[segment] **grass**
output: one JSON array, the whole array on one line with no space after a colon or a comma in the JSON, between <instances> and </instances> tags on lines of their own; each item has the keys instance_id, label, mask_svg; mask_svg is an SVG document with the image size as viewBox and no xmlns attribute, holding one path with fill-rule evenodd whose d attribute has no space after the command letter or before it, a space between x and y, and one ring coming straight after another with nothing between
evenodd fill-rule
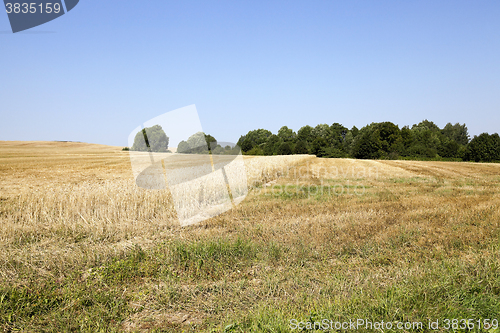
<instances>
[{"instance_id":1,"label":"grass","mask_svg":"<svg viewBox=\"0 0 500 333\"><path fill-rule=\"evenodd\" d=\"M0 223L0 326L4 331L47 332L289 332L291 319L314 322L326 319L343 322L360 318L370 321L427 322L449 318L499 319L500 307L500 165L446 162L402 161L360 161L345 159L309 159L291 162L288 168L272 170L266 157L252 157L252 182L262 186L253 189L243 203L230 211L201 223L184 228L178 226L168 192L139 190L132 182L128 155L119 148L71 143L1 143L0 148ZM352 189L357 183L366 189L362 195L331 195L321 191L312 195L284 197L279 188L299 189L322 185L326 188L341 184ZM336 170L347 170L356 169L329 177ZM259 165L266 165L266 171L258 171ZM274 179L276 183L264 186Z\"/></svg>"}]
</instances>

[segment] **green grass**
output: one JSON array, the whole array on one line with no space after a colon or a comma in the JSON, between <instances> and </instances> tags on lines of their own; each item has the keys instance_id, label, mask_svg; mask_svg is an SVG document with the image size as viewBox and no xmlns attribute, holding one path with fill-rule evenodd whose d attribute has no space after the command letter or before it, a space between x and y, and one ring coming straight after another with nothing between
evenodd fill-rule
<instances>
[{"instance_id":1,"label":"green grass","mask_svg":"<svg viewBox=\"0 0 500 333\"><path fill-rule=\"evenodd\" d=\"M232 325L232 331L239 332L259 331L266 332L288 332L290 320L311 321L326 319L342 322L361 318L373 321L410 322L420 322L427 323L429 319L444 319L448 318L467 319L498 319L500 311L500 269L498 259L492 257L481 260L477 265L467 265L457 259L429 262L420 267L412 267L413 270L418 270L419 274L411 276L395 285L358 288L353 284L343 291L341 287L349 278L348 274L338 272L321 283L324 292L317 294L300 294L300 304L296 303L297 299L282 299L277 302L269 302L246 314L240 313L231 320L225 322ZM361 271L360 275L370 276L370 271ZM482 331L476 328L474 332Z\"/></svg>"},{"instance_id":2,"label":"green grass","mask_svg":"<svg viewBox=\"0 0 500 333\"><path fill-rule=\"evenodd\" d=\"M228 237L190 241L166 242L146 251L138 247L93 267L77 267L74 272L60 279L43 278L28 270L23 278L24 285L2 285L0 292L0 324L5 330L111 332L120 330L122 321L137 311L129 303L147 301L154 307L179 311L187 309L211 313L213 317L200 326L192 325L191 330L238 332L288 332L290 319L302 321L328 319L339 321L361 318L377 321L426 321L437 318L498 318L500 311L500 267L498 246L490 247L487 255L479 255L476 263L466 263L457 257L446 257L444 252L430 254L427 261L412 264L410 255L395 256L404 248L415 246L418 230L401 228L396 237L385 244L366 242L356 245L346 245L339 253L331 253L328 247L318 249L303 243L285 245L278 241L260 242L242 237ZM248 270L256 267L258 272L253 273L260 281L256 289ZM174 325L164 331L174 331L191 326ZM328 263L332 255L342 260L333 266ZM165 285L160 290L154 285Z\"/></svg>"},{"instance_id":3,"label":"green grass","mask_svg":"<svg viewBox=\"0 0 500 333\"><path fill-rule=\"evenodd\" d=\"M127 297L122 295L120 286L115 284L109 285L97 280L93 280L82 282L76 277L67 277L63 281L45 280L30 281L25 286L1 286L0 291L0 324L4 331L14 331L18 329L23 329L27 331L71 331L100 332L115 331L118 323L125 319L130 312L127 305Z\"/></svg>"}]
</instances>

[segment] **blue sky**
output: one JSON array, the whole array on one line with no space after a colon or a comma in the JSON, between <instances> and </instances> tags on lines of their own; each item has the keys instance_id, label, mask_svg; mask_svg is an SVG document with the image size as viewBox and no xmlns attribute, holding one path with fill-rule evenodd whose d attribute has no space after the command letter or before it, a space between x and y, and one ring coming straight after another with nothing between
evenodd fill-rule
<instances>
[{"instance_id":1,"label":"blue sky","mask_svg":"<svg viewBox=\"0 0 500 333\"><path fill-rule=\"evenodd\" d=\"M264 127L276 133L283 124L297 130L302 126L338 122L350 128L354 125L359 128L371 122L391 121L401 126L417 123L424 119L432 120L442 127L448 122L466 123L471 134L500 132L500 1L280 1L153 1L81 0L78 6L60 18L24 33L11 34L6 12L0 15L0 140L67 140L125 146L130 132L142 123L166 112L195 103L204 131L213 135L220 141L234 141L250 130Z\"/></svg>"}]
</instances>

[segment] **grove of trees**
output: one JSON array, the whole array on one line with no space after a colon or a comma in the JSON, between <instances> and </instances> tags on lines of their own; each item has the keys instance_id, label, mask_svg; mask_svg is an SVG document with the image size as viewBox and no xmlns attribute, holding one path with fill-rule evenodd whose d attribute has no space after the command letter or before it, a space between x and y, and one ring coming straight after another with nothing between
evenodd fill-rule
<instances>
[{"instance_id":1,"label":"grove of trees","mask_svg":"<svg viewBox=\"0 0 500 333\"><path fill-rule=\"evenodd\" d=\"M315 127L305 125L296 132L286 126L281 127L276 135L265 129L252 130L240 137L236 146L228 144L219 144L213 136L200 132L193 134L187 140L178 143L177 153L196 154L218 154L235 155L241 152L250 155L274 155L313 154L319 157L374 159L426 159L485 162L500 162L500 137L497 133L493 134L484 133L471 139L465 124L446 124L442 129L431 121L425 120L416 125L400 127L390 122L372 123L360 129L353 127L349 129L338 123L330 125L320 124ZM150 152L168 152L169 138L159 124L139 131L136 135L131 150Z\"/></svg>"},{"instance_id":2,"label":"grove of trees","mask_svg":"<svg viewBox=\"0 0 500 333\"><path fill-rule=\"evenodd\" d=\"M354 127L349 129L338 123L330 125L320 124L315 127L305 125L296 132L284 125L276 134L264 129L253 130L240 137L237 144L241 147L244 154L257 155L313 154L319 157L348 157L362 159L437 159L485 162L500 161L500 135L484 133L471 139L465 124L446 124L442 129L431 121L425 120L416 125L400 127L390 122L372 123L360 129Z\"/></svg>"},{"instance_id":3,"label":"grove of trees","mask_svg":"<svg viewBox=\"0 0 500 333\"><path fill-rule=\"evenodd\" d=\"M148 128L144 128L136 134L133 145L130 150L136 151L153 152L169 152L168 150L169 138L165 133L160 125L155 125Z\"/></svg>"},{"instance_id":4,"label":"grove of trees","mask_svg":"<svg viewBox=\"0 0 500 333\"><path fill-rule=\"evenodd\" d=\"M234 147L230 145L225 145L223 148L212 135L206 134L202 132L197 132L189 137L186 141L181 141L178 145L177 149L177 153L192 154L207 154L230 155L236 155L240 153L239 147Z\"/></svg>"}]
</instances>

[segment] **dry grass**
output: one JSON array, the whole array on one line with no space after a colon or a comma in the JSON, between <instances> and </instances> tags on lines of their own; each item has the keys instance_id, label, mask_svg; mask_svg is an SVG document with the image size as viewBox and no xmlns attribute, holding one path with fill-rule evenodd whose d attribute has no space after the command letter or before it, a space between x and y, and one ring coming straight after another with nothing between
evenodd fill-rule
<instances>
[{"instance_id":1,"label":"dry grass","mask_svg":"<svg viewBox=\"0 0 500 333\"><path fill-rule=\"evenodd\" d=\"M486 318L499 314L500 165L446 162L378 161L335 159L264 157L247 158L248 176L254 186L245 201L234 209L204 222L185 228L179 227L169 194L164 191L146 191L134 186L127 153L119 148L75 143L24 143L0 142L0 299L0 328L30 331L208 331L212 330L285 332L289 330L288 320L371 318L375 320L419 320L449 316Z\"/></svg>"}]
</instances>

